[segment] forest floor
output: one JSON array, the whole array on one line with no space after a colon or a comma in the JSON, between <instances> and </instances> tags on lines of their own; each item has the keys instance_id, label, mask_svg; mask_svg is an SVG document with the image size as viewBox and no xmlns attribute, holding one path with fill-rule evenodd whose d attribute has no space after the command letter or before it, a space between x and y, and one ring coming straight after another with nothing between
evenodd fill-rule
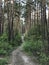
<instances>
[{"instance_id":1,"label":"forest floor","mask_svg":"<svg viewBox=\"0 0 49 65\"><path fill-rule=\"evenodd\" d=\"M24 52L22 50L20 46L19 48L18 48L12 52L12 53L9 60L11 62L7 65L40 65L34 60L35 59L29 56Z\"/></svg>"}]
</instances>

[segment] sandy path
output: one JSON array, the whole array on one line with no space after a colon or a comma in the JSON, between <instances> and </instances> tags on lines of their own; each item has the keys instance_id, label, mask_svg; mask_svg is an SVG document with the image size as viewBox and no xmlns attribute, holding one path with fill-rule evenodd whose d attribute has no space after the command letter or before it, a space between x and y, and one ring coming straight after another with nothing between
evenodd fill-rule
<instances>
[{"instance_id":1,"label":"sandy path","mask_svg":"<svg viewBox=\"0 0 49 65\"><path fill-rule=\"evenodd\" d=\"M20 48L16 49L16 50L12 52L11 59L11 63L7 65L37 65L39 64L30 60L30 56L29 58L26 54L23 54L25 53L21 51L21 48Z\"/></svg>"}]
</instances>

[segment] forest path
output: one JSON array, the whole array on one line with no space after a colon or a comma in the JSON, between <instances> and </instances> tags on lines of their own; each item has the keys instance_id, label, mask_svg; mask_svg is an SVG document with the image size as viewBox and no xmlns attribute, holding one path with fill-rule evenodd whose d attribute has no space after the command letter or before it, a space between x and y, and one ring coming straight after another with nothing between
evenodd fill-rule
<instances>
[{"instance_id":1,"label":"forest path","mask_svg":"<svg viewBox=\"0 0 49 65\"><path fill-rule=\"evenodd\" d=\"M25 54L21 49L21 47L19 47L19 48L13 51L11 56L10 59L10 64L7 65L38 65L38 63L34 61L32 61L30 57Z\"/></svg>"}]
</instances>

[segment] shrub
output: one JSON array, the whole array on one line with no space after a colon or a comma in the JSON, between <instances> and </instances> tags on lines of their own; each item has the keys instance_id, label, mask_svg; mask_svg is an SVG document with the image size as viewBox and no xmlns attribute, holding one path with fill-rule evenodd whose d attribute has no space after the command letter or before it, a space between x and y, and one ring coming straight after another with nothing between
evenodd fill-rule
<instances>
[{"instance_id":1,"label":"shrub","mask_svg":"<svg viewBox=\"0 0 49 65\"><path fill-rule=\"evenodd\" d=\"M17 31L14 38L15 39L10 42L12 46L20 46L22 42L21 37L21 36Z\"/></svg>"},{"instance_id":2,"label":"shrub","mask_svg":"<svg viewBox=\"0 0 49 65\"><path fill-rule=\"evenodd\" d=\"M40 55L40 52L43 51L43 42L39 40L37 41L27 41L24 43L23 44L23 48L24 50L29 52L29 51L35 55Z\"/></svg>"},{"instance_id":3,"label":"shrub","mask_svg":"<svg viewBox=\"0 0 49 65\"><path fill-rule=\"evenodd\" d=\"M7 54L6 50L2 49L0 49L0 55L6 55Z\"/></svg>"},{"instance_id":4,"label":"shrub","mask_svg":"<svg viewBox=\"0 0 49 65\"><path fill-rule=\"evenodd\" d=\"M8 37L6 33L5 33L1 36L0 37L0 42L7 41Z\"/></svg>"},{"instance_id":5,"label":"shrub","mask_svg":"<svg viewBox=\"0 0 49 65\"><path fill-rule=\"evenodd\" d=\"M41 65L48 65L49 61L49 55L48 57L45 53L41 53L40 56L39 60L40 64Z\"/></svg>"},{"instance_id":6,"label":"shrub","mask_svg":"<svg viewBox=\"0 0 49 65\"><path fill-rule=\"evenodd\" d=\"M10 44L6 42L2 43L4 42L0 43L0 55L8 55L12 49L12 45L8 45Z\"/></svg>"},{"instance_id":7,"label":"shrub","mask_svg":"<svg viewBox=\"0 0 49 65\"><path fill-rule=\"evenodd\" d=\"M8 65L8 63L7 59L3 58L5 59L0 59L0 65Z\"/></svg>"}]
</instances>

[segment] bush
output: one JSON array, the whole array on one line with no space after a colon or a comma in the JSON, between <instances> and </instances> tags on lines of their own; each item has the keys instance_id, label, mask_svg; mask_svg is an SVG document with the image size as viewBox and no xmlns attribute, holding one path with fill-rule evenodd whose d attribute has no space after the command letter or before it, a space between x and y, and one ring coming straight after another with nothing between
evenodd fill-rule
<instances>
[{"instance_id":1,"label":"bush","mask_svg":"<svg viewBox=\"0 0 49 65\"><path fill-rule=\"evenodd\" d=\"M7 59L3 58L5 59L0 59L0 65L8 65L8 63Z\"/></svg>"},{"instance_id":2,"label":"bush","mask_svg":"<svg viewBox=\"0 0 49 65\"><path fill-rule=\"evenodd\" d=\"M44 46L43 48L43 42L39 40L37 41L27 41L24 43L23 44L23 48L25 51L29 51L35 55L40 55L40 52L43 51Z\"/></svg>"},{"instance_id":3,"label":"bush","mask_svg":"<svg viewBox=\"0 0 49 65\"><path fill-rule=\"evenodd\" d=\"M9 43L7 39L8 39L7 34L5 32L0 38L0 55L8 55L12 49L12 45Z\"/></svg>"},{"instance_id":4,"label":"bush","mask_svg":"<svg viewBox=\"0 0 49 65\"><path fill-rule=\"evenodd\" d=\"M21 45L22 41L21 39L21 35L20 34L16 34L15 39L15 41L18 46Z\"/></svg>"},{"instance_id":5,"label":"bush","mask_svg":"<svg viewBox=\"0 0 49 65\"><path fill-rule=\"evenodd\" d=\"M0 42L2 42L7 41L8 37L6 33L5 33L1 36L0 37Z\"/></svg>"},{"instance_id":6,"label":"bush","mask_svg":"<svg viewBox=\"0 0 49 65\"><path fill-rule=\"evenodd\" d=\"M49 64L49 55L48 57L45 53L41 53L40 56L39 60L40 64L41 65L49 65L48 62Z\"/></svg>"},{"instance_id":7,"label":"bush","mask_svg":"<svg viewBox=\"0 0 49 65\"><path fill-rule=\"evenodd\" d=\"M14 47L19 46L20 46L22 42L21 36L17 31L14 38L14 39L10 42L12 46L16 46Z\"/></svg>"},{"instance_id":8,"label":"bush","mask_svg":"<svg viewBox=\"0 0 49 65\"><path fill-rule=\"evenodd\" d=\"M5 42L3 43L4 42L0 43L0 55L8 55L12 49L12 45L8 45L10 44Z\"/></svg>"},{"instance_id":9,"label":"bush","mask_svg":"<svg viewBox=\"0 0 49 65\"><path fill-rule=\"evenodd\" d=\"M0 49L0 55L6 55L7 54L6 50L2 49Z\"/></svg>"}]
</instances>

